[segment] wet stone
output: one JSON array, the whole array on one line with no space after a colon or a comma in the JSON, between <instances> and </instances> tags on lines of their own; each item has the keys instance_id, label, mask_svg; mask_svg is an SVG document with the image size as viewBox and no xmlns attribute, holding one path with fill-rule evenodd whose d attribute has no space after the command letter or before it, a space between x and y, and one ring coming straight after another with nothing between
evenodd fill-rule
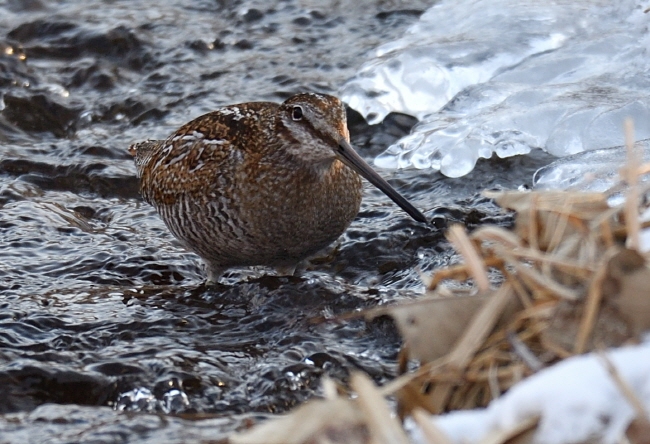
<instances>
[{"instance_id":1,"label":"wet stone","mask_svg":"<svg viewBox=\"0 0 650 444\"><path fill-rule=\"evenodd\" d=\"M234 45L235 48L243 50L249 50L253 48L255 44L251 41L246 39L242 39L242 40L237 41Z\"/></svg>"},{"instance_id":2,"label":"wet stone","mask_svg":"<svg viewBox=\"0 0 650 444\"><path fill-rule=\"evenodd\" d=\"M226 48L226 45L221 39L217 38L212 43L213 49L218 50L222 50Z\"/></svg>"},{"instance_id":3,"label":"wet stone","mask_svg":"<svg viewBox=\"0 0 650 444\"><path fill-rule=\"evenodd\" d=\"M16 12L21 11L35 11L42 10L44 7L42 0L8 0L7 4L9 9Z\"/></svg>"},{"instance_id":4,"label":"wet stone","mask_svg":"<svg viewBox=\"0 0 650 444\"><path fill-rule=\"evenodd\" d=\"M0 403L0 414L25 409L25 404L34 403L29 408L34 408L38 403L37 398L43 398L48 399L52 402L85 405L94 405L105 402L105 390L110 385L110 381L100 377L67 370L50 369L31 366L26 366L21 369L7 372L0 372L0 378L10 378L13 382L7 387L9 402ZM28 398L24 397L27 392L33 394Z\"/></svg>"},{"instance_id":5,"label":"wet stone","mask_svg":"<svg viewBox=\"0 0 650 444\"><path fill-rule=\"evenodd\" d=\"M73 133L76 120L82 111L81 107L73 108L62 105L54 101L48 96L44 94L27 95L23 94L8 93L4 97L5 108L2 111L2 115L9 121L21 129L26 131L43 132L49 132L58 137L65 137Z\"/></svg>"},{"instance_id":6,"label":"wet stone","mask_svg":"<svg viewBox=\"0 0 650 444\"><path fill-rule=\"evenodd\" d=\"M211 45L206 42L203 40L191 40L193 41L188 41L186 42L186 46L190 49L201 52L205 52L210 50L212 49Z\"/></svg>"},{"instance_id":7,"label":"wet stone","mask_svg":"<svg viewBox=\"0 0 650 444\"><path fill-rule=\"evenodd\" d=\"M43 20L38 20L33 22L22 24L8 33L8 37L19 42L24 46L28 57L47 58L75 59L81 55L90 55L107 58L119 65L124 64L133 69L141 69L152 59L133 30L124 26L118 26L105 32L98 32L94 30L82 28L70 22L51 22Z\"/></svg>"},{"instance_id":8,"label":"wet stone","mask_svg":"<svg viewBox=\"0 0 650 444\"><path fill-rule=\"evenodd\" d=\"M315 19L318 20L323 20L327 18L327 16L324 12L316 10L314 10L310 12L310 16Z\"/></svg>"},{"instance_id":9,"label":"wet stone","mask_svg":"<svg viewBox=\"0 0 650 444\"><path fill-rule=\"evenodd\" d=\"M244 13L242 17L243 18L245 22L252 22L261 20L264 17L264 13L260 10L255 8L251 8Z\"/></svg>"},{"instance_id":10,"label":"wet stone","mask_svg":"<svg viewBox=\"0 0 650 444\"><path fill-rule=\"evenodd\" d=\"M32 22L24 23L10 31L7 35L9 38L24 43L30 42L37 39L58 36L72 30L76 30L78 27L74 23L66 22L56 22L45 20L37 20Z\"/></svg>"},{"instance_id":11,"label":"wet stone","mask_svg":"<svg viewBox=\"0 0 650 444\"><path fill-rule=\"evenodd\" d=\"M85 85L98 90L108 90L115 87L117 79L113 74L103 69L98 64L94 64L90 66L78 68L67 83L67 87L77 88Z\"/></svg>"},{"instance_id":12,"label":"wet stone","mask_svg":"<svg viewBox=\"0 0 650 444\"><path fill-rule=\"evenodd\" d=\"M307 17L299 17L293 20L294 25L295 24L301 26L309 26L307 25L311 24L311 20Z\"/></svg>"}]
</instances>

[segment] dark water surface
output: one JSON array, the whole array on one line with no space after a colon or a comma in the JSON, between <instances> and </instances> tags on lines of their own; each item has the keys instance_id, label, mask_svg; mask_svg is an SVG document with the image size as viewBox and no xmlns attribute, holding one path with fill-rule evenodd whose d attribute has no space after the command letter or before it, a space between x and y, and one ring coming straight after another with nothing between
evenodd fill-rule
<instances>
[{"instance_id":1,"label":"dark water surface","mask_svg":"<svg viewBox=\"0 0 650 444\"><path fill-rule=\"evenodd\" d=\"M182 442L218 438L247 419L285 411L317 393L319 379L324 373L343 383L351 370L362 369L380 383L394 376L399 340L391 321L314 324L309 320L414 296L422 290L416 269L428 271L456 259L439 229L456 220L473 227L488 222L507 223L509 219L478 194L482 189L529 184L534 170L550 160L546 155L481 162L469 178L449 179L428 171L381 172L436 224L428 228L412 221L377 190L367 188L361 213L337 246L299 277L282 279L259 270L234 270L224 286L205 289L199 258L179 247L152 209L139 198L133 163L126 149L132 141L164 137L181 124L220 105L251 100L279 101L299 91L336 92L374 46L397 38L433 1L275 1L181 0L162 2L115 0L0 0L0 435L0 442ZM370 127L351 111L350 127L354 144L369 159L411 128L415 119L392 114L382 125Z\"/></svg>"}]
</instances>

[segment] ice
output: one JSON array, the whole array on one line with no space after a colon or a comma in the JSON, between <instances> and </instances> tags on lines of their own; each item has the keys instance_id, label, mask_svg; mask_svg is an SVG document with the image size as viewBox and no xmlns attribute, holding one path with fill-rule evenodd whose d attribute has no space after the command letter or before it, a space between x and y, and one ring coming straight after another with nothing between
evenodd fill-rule
<instances>
[{"instance_id":1,"label":"ice","mask_svg":"<svg viewBox=\"0 0 650 444\"><path fill-rule=\"evenodd\" d=\"M538 190L564 190L590 192L604 192L613 188L621 179L620 173L627 163L627 150L622 146L612 148L588 151L562 158L538 170L535 174L533 181L534 188ZM637 141L636 147L642 154L642 158L644 162L650 161L650 140ZM610 201L610 205L618 203ZM640 176L642 181L647 178Z\"/></svg>"},{"instance_id":2,"label":"ice","mask_svg":"<svg viewBox=\"0 0 650 444\"><path fill-rule=\"evenodd\" d=\"M454 412L445 415L432 417L432 421L455 443L468 443L483 442L490 433L511 429L526 419L536 416L540 417L539 426L533 438L534 444L555 444L585 442L612 444L620 442L630 421L635 417L634 410L608 373L600 357L593 353L567 359L528 378L512 387L505 395L494 401L485 409ZM646 342L640 345L611 350L607 354L619 374L647 409L650 409L650 343ZM423 443L427 442L411 422L413 443Z\"/></svg>"},{"instance_id":3,"label":"ice","mask_svg":"<svg viewBox=\"0 0 650 444\"><path fill-rule=\"evenodd\" d=\"M514 156L540 147L553 155L562 156L623 144L623 120L629 116L635 120L637 139L650 139L650 70L648 16L643 11L647 5L639 0L609 1L605 0L540 2L531 0L443 0L426 12L402 39L377 48L374 57L341 89L342 98L374 124L391 112L407 113L421 119L410 135L401 139L374 160L378 166L393 168L435 168L451 178L468 174L480 158Z\"/></svg>"}]
</instances>

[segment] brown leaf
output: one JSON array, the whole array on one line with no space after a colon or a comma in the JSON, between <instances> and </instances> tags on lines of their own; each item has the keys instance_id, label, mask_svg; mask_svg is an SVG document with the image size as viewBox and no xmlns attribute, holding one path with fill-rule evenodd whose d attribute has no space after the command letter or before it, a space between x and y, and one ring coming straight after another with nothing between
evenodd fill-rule
<instances>
[{"instance_id":1,"label":"brown leaf","mask_svg":"<svg viewBox=\"0 0 650 444\"><path fill-rule=\"evenodd\" d=\"M650 329L650 269L647 268L644 257L636 251L619 247L612 247L621 250L615 253L611 250L602 254L606 257L611 254L611 258L605 264L605 273L599 272L593 276L587 298L574 301L561 301L557 306L548 329L543 334L543 340L553 343L567 350L573 350L576 343L581 345L574 350L579 353L592 350L597 346L606 347L614 347L619 346L630 340L636 340L643 331ZM595 300L592 289L601 294ZM585 321L588 317L592 318L587 329ZM589 317L584 313L590 310ZM594 300L599 305L593 306Z\"/></svg>"},{"instance_id":2,"label":"brown leaf","mask_svg":"<svg viewBox=\"0 0 650 444\"><path fill-rule=\"evenodd\" d=\"M466 296L464 297L438 298L424 299L413 303L403 304L388 308L386 313L394 319L407 347L411 358L424 362L433 361L447 354L467 327L468 323L488 298L476 296Z\"/></svg>"},{"instance_id":3,"label":"brown leaf","mask_svg":"<svg viewBox=\"0 0 650 444\"><path fill-rule=\"evenodd\" d=\"M634 250L624 249L610 261L607 280L604 286L610 293L608 299L620 312L622 317L628 321L632 330L632 334L636 336L645 331L650 330L650 272L643 256Z\"/></svg>"},{"instance_id":4,"label":"brown leaf","mask_svg":"<svg viewBox=\"0 0 650 444\"><path fill-rule=\"evenodd\" d=\"M391 413L390 409L386 401L370 378L363 373L358 372L352 374L350 380L350 385L357 393L358 398L357 403L359 409L363 414L365 421L368 426L373 442L379 444L408 444L408 438L399 423Z\"/></svg>"},{"instance_id":5,"label":"brown leaf","mask_svg":"<svg viewBox=\"0 0 650 444\"><path fill-rule=\"evenodd\" d=\"M542 332L542 340L556 345L566 350L573 350L577 335L580 329L580 324L585 309L584 300L576 301L562 301L558 304L547 329ZM633 336L628 324L621 316L619 312L610 305L607 304L601 307L593 325L592 333L586 342L584 351L593 350L596 345L606 347L614 347L622 345Z\"/></svg>"},{"instance_id":6,"label":"brown leaf","mask_svg":"<svg viewBox=\"0 0 650 444\"><path fill-rule=\"evenodd\" d=\"M462 379L463 372L500 320L512 318L514 312L522 308L510 285L506 283L488 297L452 298L433 300L439 304L431 304L427 309L401 311L396 318L398 325L404 324L407 332L405 336L409 350L414 356L429 358L429 362L440 357L444 365L437 371L407 385L398 394L400 414L407 414L416 406L436 414L444 411L454 388ZM414 344L419 355L413 354ZM445 373L446 378L435 379ZM460 304L466 300L471 304Z\"/></svg>"}]
</instances>

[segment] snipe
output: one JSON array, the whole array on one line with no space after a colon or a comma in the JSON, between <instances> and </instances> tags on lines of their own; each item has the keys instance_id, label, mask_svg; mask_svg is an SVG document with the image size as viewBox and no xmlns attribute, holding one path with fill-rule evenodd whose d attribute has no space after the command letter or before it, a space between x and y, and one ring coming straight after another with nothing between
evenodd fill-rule
<instances>
[{"instance_id":1,"label":"snipe","mask_svg":"<svg viewBox=\"0 0 650 444\"><path fill-rule=\"evenodd\" d=\"M291 267L329 245L345 231L359 211L362 195L362 185L360 175L376 186L417 221L426 223L426 218L374 171L350 146L344 105L337 98L327 95L307 93L294 95L281 104L266 102L252 102L227 106L197 118L184 125L165 140L146 141L132 145L129 152L134 155L143 198L154 206L173 235L203 259L207 267L208 281L216 281L228 267L261 265L285 268Z\"/></svg>"}]
</instances>

